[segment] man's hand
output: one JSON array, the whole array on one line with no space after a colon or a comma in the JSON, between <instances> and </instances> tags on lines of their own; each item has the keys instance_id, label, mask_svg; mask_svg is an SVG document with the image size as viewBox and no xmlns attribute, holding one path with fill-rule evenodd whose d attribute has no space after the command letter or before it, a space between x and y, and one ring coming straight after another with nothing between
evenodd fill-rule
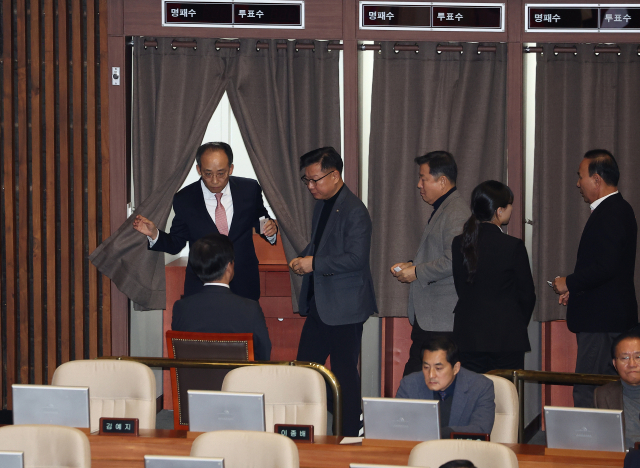
<instances>
[{"instance_id":1,"label":"man's hand","mask_svg":"<svg viewBox=\"0 0 640 468\"><path fill-rule=\"evenodd\" d=\"M566 306L568 305L569 297L570 292L566 292L560 296L559 297L558 303L561 305Z\"/></svg>"},{"instance_id":2,"label":"man's hand","mask_svg":"<svg viewBox=\"0 0 640 468\"><path fill-rule=\"evenodd\" d=\"M313 271L313 256L307 256L305 257L298 257L294 259L290 262L289 267L293 272L299 275L303 275L309 273Z\"/></svg>"},{"instance_id":3,"label":"man's hand","mask_svg":"<svg viewBox=\"0 0 640 468\"><path fill-rule=\"evenodd\" d=\"M264 225L264 230L263 234L267 237L270 237L274 235L278 232L278 229L276 221L271 219L267 219Z\"/></svg>"},{"instance_id":4,"label":"man's hand","mask_svg":"<svg viewBox=\"0 0 640 468\"><path fill-rule=\"evenodd\" d=\"M556 277L553 282L552 286L554 290L557 294L563 295L568 292L568 289L566 283L566 277Z\"/></svg>"},{"instance_id":5,"label":"man's hand","mask_svg":"<svg viewBox=\"0 0 640 468\"><path fill-rule=\"evenodd\" d=\"M416 272L416 266L410 266L404 269L403 269L395 275L398 280L403 283L411 283L417 279Z\"/></svg>"},{"instance_id":6,"label":"man's hand","mask_svg":"<svg viewBox=\"0 0 640 468\"><path fill-rule=\"evenodd\" d=\"M133 223L133 228L145 235L151 237L154 241L158 235L158 230L154 223L148 219L140 215L137 215Z\"/></svg>"},{"instance_id":7,"label":"man's hand","mask_svg":"<svg viewBox=\"0 0 640 468\"><path fill-rule=\"evenodd\" d=\"M403 263L397 263L390 267L390 270L394 277L398 277L400 273L400 271L412 266L412 262L407 262ZM399 268L398 272L395 268Z\"/></svg>"}]
</instances>

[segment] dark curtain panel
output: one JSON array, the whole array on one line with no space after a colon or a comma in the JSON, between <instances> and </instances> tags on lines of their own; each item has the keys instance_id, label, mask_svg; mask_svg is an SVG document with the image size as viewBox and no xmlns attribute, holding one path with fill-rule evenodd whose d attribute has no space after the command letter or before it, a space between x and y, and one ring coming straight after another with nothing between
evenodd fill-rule
<instances>
[{"instance_id":1,"label":"dark curtain panel","mask_svg":"<svg viewBox=\"0 0 640 468\"><path fill-rule=\"evenodd\" d=\"M577 45L577 55L569 53L554 55L553 44L543 44L544 54L538 54L536 86L536 126L533 219L533 264L539 303L533 319L541 321L564 319L567 310L556 302L558 297L545 283L557 276L565 276L573 272L581 233L590 213L589 205L584 202L576 187L578 167L586 151L598 148L607 149L613 153L621 170L619 186L620 194L633 206L637 216L640 211L640 188L636 182L640 169L638 154L640 135L638 124L640 120L640 59L637 54L638 44L620 44L621 54L594 54L592 45ZM636 290L640 282L638 265L636 264Z\"/></svg>"},{"instance_id":2,"label":"dark curtain panel","mask_svg":"<svg viewBox=\"0 0 640 468\"><path fill-rule=\"evenodd\" d=\"M382 43L381 54L375 54L372 96L368 205L373 221L372 255L371 262L380 316L406 316L408 285L401 284L388 272L392 263L412 260L432 209L421 198L417 187L418 167L414 162L414 157L436 150L447 150L453 154L459 169L457 185L463 197L468 200L472 190L480 182L489 179L504 181L506 177L506 150L505 141L507 44L497 44L495 53L477 53L478 44L463 44L463 54L448 52L437 54L436 43L419 43L419 52L393 52L394 43Z\"/></svg>"},{"instance_id":3,"label":"dark curtain panel","mask_svg":"<svg viewBox=\"0 0 640 468\"><path fill-rule=\"evenodd\" d=\"M101 272L110 278L125 295L144 308L164 309L166 303L164 254L147 250L147 238L133 229L131 223L134 216L140 214L152 220L160 229L164 229L171 209L173 196L185 179L193 164L196 149L201 143L209 121L224 92L226 80L224 75L225 59L230 53L229 48L216 51L213 40L199 40L197 50L186 48L171 49L171 38L158 38L158 47L144 47L144 38L136 37L134 41L134 57L132 75L134 93L132 109L133 144L132 148L135 212L119 229L93 252L90 259Z\"/></svg>"},{"instance_id":4,"label":"dark curtain panel","mask_svg":"<svg viewBox=\"0 0 640 468\"><path fill-rule=\"evenodd\" d=\"M299 159L302 154L319 147L330 146L340 149L339 52L327 50L327 42L315 41L315 50L303 49L295 50L295 41L286 41L287 49L277 49L277 40L269 41L269 49L256 50L256 40L241 40L241 47L227 69L230 83L227 89L230 102L258 179L279 223L286 256L289 261L308 244L311 234L311 216L315 201L300 179ZM297 296L302 278L293 275L292 290L293 308L297 311Z\"/></svg>"}]
</instances>

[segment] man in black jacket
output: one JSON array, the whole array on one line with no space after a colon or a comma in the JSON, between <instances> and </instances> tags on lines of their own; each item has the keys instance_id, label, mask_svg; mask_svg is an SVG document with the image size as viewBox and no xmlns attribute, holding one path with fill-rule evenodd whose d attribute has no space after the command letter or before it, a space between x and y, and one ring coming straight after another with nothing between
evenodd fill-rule
<instances>
[{"instance_id":1,"label":"man in black jacket","mask_svg":"<svg viewBox=\"0 0 640 468\"><path fill-rule=\"evenodd\" d=\"M255 360L270 360L271 344L264 315L258 302L234 294L228 287L234 276L234 251L232 243L227 237L220 234L210 234L193 243L189 255L189 264L193 271L205 285L200 292L187 296L175 303L173 308L172 329L178 331L212 333L253 333Z\"/></svg>"},{"instance_id":2,"label":"man in black jacket","mask_svg":"<svg viewBox=\"0 0 640 468\"><path fill-rule=\"evenodd\" d=\"M553 283L554 290L560 295L559 303L567 306L567 323L569 330L576 334L578 347L575 373L604 374L615 374L609 351L616 336L638 323L638 308L634 285L634 274L637 238L637 224L633 210L629 203L623 199L617 188L620 173L613 155L605 150L592 150L587 152L579 167L577 186L585 202L589 203L592 213L584 228L579 246L574 273L566 277L557 277ZM575 407L593 407L593 396L594 386L575 385L573 392Z\"/></svg>"}]
</instances>

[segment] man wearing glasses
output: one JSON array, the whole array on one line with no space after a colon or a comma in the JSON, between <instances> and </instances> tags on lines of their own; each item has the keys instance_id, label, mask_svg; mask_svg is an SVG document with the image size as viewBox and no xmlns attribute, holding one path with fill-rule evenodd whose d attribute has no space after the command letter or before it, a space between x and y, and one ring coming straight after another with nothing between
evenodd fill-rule
<instances>
[{"instance_id":1,"label":"man wearing glasses","mask_svg":"<svg viewBox=\"0 0 640 468\"><path fill-rule=\"evenodd\" d=\"M261 186L255 180L233 176L233 154L231 148L227 143L213 142L201 145L196 152L196 167L200 180L183 188L174 196L173 205L175 214L169 234L159 230L153 222L139 214L135 219L132 227L148 237L149 249L174 254L180 253L188 241L190 245L199 239L212 233L227 235L235 250L235 275L230 284L231 291L240 296L258 301L260 294L259 265L253 242L253 228L262 233L272 244L276 242L278 228L275 221L268 219L260 230L261 218L268 218L268 213L263 203ZM203 288L203 283L188 265L186 272L184 287L184 297L200 292Z\"/></svg>"},{"instance_id":2,"label":"man wearing glasses","mask_svg":"<svg viewBox=\"0 0 640 468\"><path fill-rule=\"evenodd\" d=\"M324 365L329 355L332 370L340 384L343 394L343 435L357 437L360 426L360 377L357 369L364 321L377 310L369 261L372 228L370 216L362 201L345 185L341 176L343 164L340 156L332 146L314 150L301 156L300 169L305 171L302 179L312 196L317 200L313 214L311 242L289 265L294 274L304 275L299 300L299 313L306 317L300 339L297 360L314 362Z\"/></svg>"},{"instance_id":3,"label":"man wearing glasses","mask_svg":"<svg viewBox=\"0 0 640 468\"><path fill-rule=\"evenodd\" d=\"M612 382L601 387L596 387L594 394L594 408L623 410L623 420L625 436L625 446L633 449L635 442L640 442L640 330L635 328L619 335L613 342L611 348L611 355L613 364L620 377L620 381Z\"/></svg>"}]
</instances>

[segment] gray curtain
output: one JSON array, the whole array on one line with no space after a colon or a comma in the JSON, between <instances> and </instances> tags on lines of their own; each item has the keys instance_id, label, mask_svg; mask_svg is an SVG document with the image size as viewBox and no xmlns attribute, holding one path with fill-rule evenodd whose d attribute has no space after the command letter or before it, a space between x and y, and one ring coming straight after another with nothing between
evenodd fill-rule
<instances>
[{"instance_id":1,"label":"gray curtain","mask_svg":"<svg viewBox=\"0 0 640 468\"><path fill-rule=\"evenodd\" d=\"M311 236L311 217L315 201L300 179L299 159L302 154L319 147L330 146L340 149L339 52L327 50L327 42L315 41L315 49L295 49L295 41L269 41L269 48L256 52L256 40L241 40L241 49L227 70L231 81L227 90L230 102L258 179L278 221L286 256L289 261L308 244ZM301 285L301 277L292 274L292 293L293 307L297 312L297 294ZM287 42L287 49L277 49L276 42Z\"/></svg>"},{"instance_id":2,"label":"gray curtain","mask_svg":"<svg viewBox=\"0 0 640 468\"><path fill-rule=\"evenodd\" d=\"M640 172L640 159L637 152L640 147L640 133L637 126L640 121L640 59L637 54L638 44L620 44L621 55L607 53L596 56L593 51L594 45L577 45L577 55L569 53L554 55L553 44L543 44L544 53L538 55L536 85L536 128L533 215L533 263L539 305L533 319L541 321L565 319L566 308L557 304L557 296L545 283L557 276L565 276L573 272L581 233L590 213L589 206L583 200L576 187L578 167L586 151L598 148L607 149L613 153L621 170L619 189L623 197L632 204L637 215L640 211L640 188L637 183L637 176ZM638 264L636 264L636 290L640 282Z\"/></svg>"},{"instance_id":3,"label":"gray curtain","mask_svg":"<svg viewBox=\"0 0 640 468\"><path fill-rule=\"evenodd\" d=\"M164 309L166 303L164 254L147 250L148 240L132 228L132 220L138 213L152 220L160 229L164 229L171 207L173 196L185 179L193 164L196 149L200 145L208 123L224 92L226 82L224 57L229 50L216 51L212 41L199 40L197 50L186 48L172 49L168 38L158 38L158 47L144 47L144 38L136 37L134 41L134 56L132 74L133 97L132 110L132 151L135 213L91 254L90 259L100 272L110 278L123 293L142 308Z\"/></svg>"},{"instance_id":4,"label":"gray curtain","mask_svg":"<svg viewBox=\"0 0 640 468\"><path fill-rule=\"evenodd\" d=\"M419 52L393 52L394 43L383 43L380 55L375 53L372 95L368 206L373 220L373 231L371 264L380 316L406 316L408 285L401 284L388 272L392 263L411 260L417 250L423 229L433 209L421 199L417 187L418 167L414 162L415 157L437 149L452 152L458 166L458 190L467 201L471 192L478 183L487 179L506 180L506 148L505 144L507 44L497 44L495 53L477 53L478 44L463 44L463 54L447 52L438 55L435 43L419 43Z\"/></svg>"},{"instance_id":5,"label":"gray curtain","mask_svg":"<svg viewBox=\"0 0 640 468\"><path fill-rule=\"evenodd\" d=\"M171 49L171 39L158 38L158 48L144 47L144 38L134 38L134 55L133 78L134 97L132 110L135 214L91 254L91 261L126 295L142 308L165 309L166 302L164 254L147 250L147 239L131 227L131 219L139 213L153 221L164 230L170 210L173 196L183 183L193 164L196 149L201 144L208 123L226 89L258 178L280 224L288 257L308 243L313 200L299 179L298 162L300 154L320 146L340 144L338 54L326 52L326 43L316 43L316 50L296 50L291 42L286 50L277 50L275 41L270 42L270 48L256 51L256 40L243 40L240 50L222 48L216 51L214 39L198 39L196 50L188 48Z\"/></svg>"}]
</instances>

